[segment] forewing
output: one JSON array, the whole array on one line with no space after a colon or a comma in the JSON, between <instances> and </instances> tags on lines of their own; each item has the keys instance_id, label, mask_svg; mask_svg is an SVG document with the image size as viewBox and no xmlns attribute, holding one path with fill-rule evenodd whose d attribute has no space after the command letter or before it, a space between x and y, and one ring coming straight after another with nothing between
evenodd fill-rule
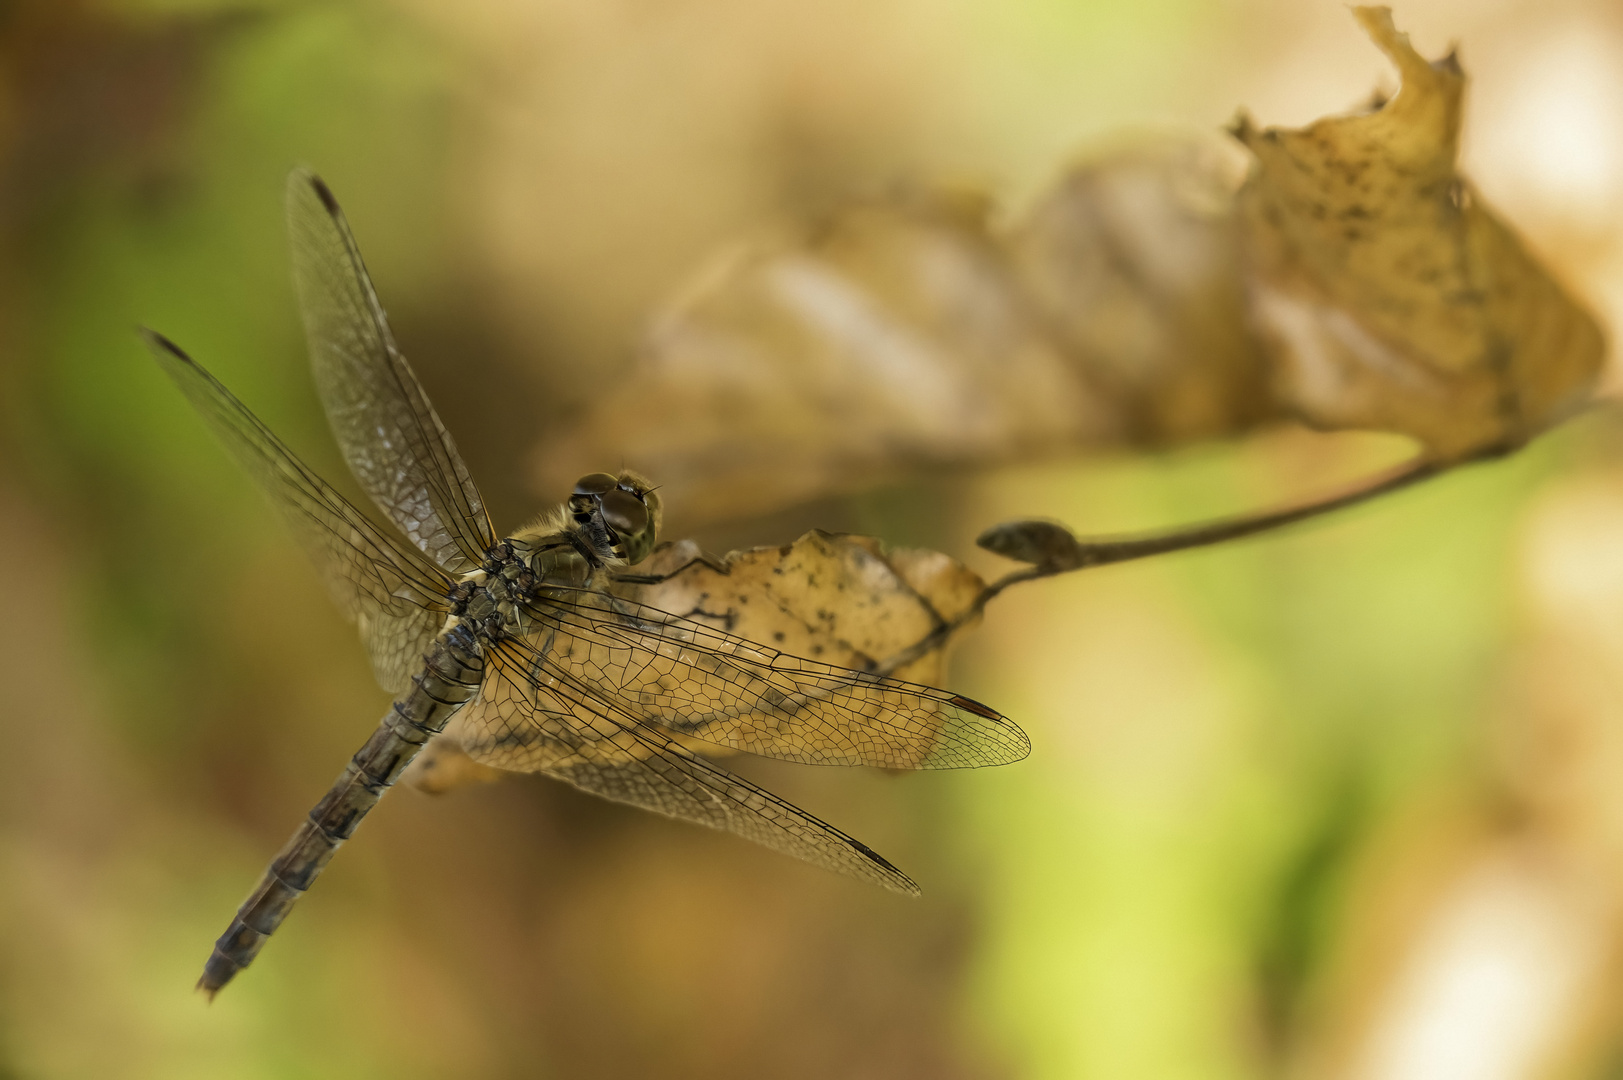
<instances>
[{"instance_id":1,"label":"forewing","mask_svg":"<svg viewBox=\"0 0 1623 1080\"><path fill-rule=\"evenodd\" d=\"M524 642L510 640L487 655L487 674L480 698L454 717L453 726L466 753L476 761L502 769L541 772L603 797L734 834L805 861L906 894L917 895L917 884L866 845L776 796L698 758L662 732L639 723L637 718L575 680L548 678L540 653Z\"/></svg>"},{"instance_id":2,"label":"forewing","mask_svg":"<svg viewBox=\"0 0 1623 1080\"><path fill-rule=\"evenodd\" d=\"M428 644L442 626L449 607L444 597L453 582L419 553L382 530L308 468L278 438L209 373L163 336L146 330L142 336L159 363L206 420L218 438L261 487L310 554L338 606L359 626L380 683L392 692L402 689Z\"/></svg>"},{"instance_id":3,"label":"forewing","mask_svg":"<svg viewBox=\"0 0 1623 1080\"><path fill-rule=\"evenodd\" d=\"M458 575L478 568L496 538L479 494L449 435L392 336L383 310L342 211L324 182L310 172L295 170L288 179L287 206L294 274L315 377L333 432L355 476L384 513L434 562Z\"/></svg>"},{"instance_id":4,"label":"forewing","mask_svg":"<svg viewBox=\"0 0 1623 1080\"><path fill-rule=\"evenodd\" d=\"M528 610L537 630L530 639L547 677L579 681L598 698L611 698L639 721L717 745L779 759L826 765L868 765L901 769L947 769L1005 764L1027 756L1030 741L1014 723L977 701L942 690L789 655L696 621L591 590L551 589Z\"/></svg>"}]
</instances>

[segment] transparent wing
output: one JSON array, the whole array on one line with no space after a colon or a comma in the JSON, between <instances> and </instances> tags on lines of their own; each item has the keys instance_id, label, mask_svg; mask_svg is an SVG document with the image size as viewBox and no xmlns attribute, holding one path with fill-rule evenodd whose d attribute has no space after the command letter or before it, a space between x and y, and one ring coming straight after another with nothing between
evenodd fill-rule
<instances>
[{"instance_id":1,"label":"transparent wing","mask_svg":"<svg viewBox=\"0 0 1623 1080\"><path fill-rule=\"evenodd\" d=\"M584 684L571 680L546 681L541 653L522 641L508 641L487 655L487 673L481 696L452 721L470 758L502 769L541 772L603 797L734 834L788 855L904 894L917 895L917 884L866 845L778 797L700 759L660 731L640 724L635 716L591 696Z\"/></svg>"},{"instance_id":2,"label":"transparent wing","mask_svg":"<svg viewBox=\"0 0 1623 1080\"><path fill-rule=\"evenodd\" d=\"M413 675L422 669L424 658L432 642L443 627L446 616L445 609L425 609L412 605L401 605L398 610L383 609L373 612L363 609L355 618L378 684L392 695L406 690Z\"/></svg>"},{"instance_id":3,"label":"transparent wing","mask_svg":"<svg viewBox=\"0 0 1623 1080\"><path fill-rule=\"evenodd\" d=\"M454 582L413 549L385 532L305 466L278 438L209 373L163 336L145 330L142 335L158 362L200 412L222 443L262 488L310 554L340 609L358 623L380 684L390 691L402 690L428 644L442 626L449 607L444 597Z\"/></svg>"},{"instance_id":4,"label":"transparent wing","mask_svg":"<svg viewBox=\"0 0 1623 1080\"><path fill-rule=\"evenodd\" d=\"M317 385L336 439L357 479L383 512L434 562L458 575L478 568L496 538L479 494L449 435L392 337L384 313L345 218L329 189L314 174L296 169L287 180L287 211L295 279Z\"/></svg>"},{"instance_id":5,"label":"transparent wing","mask_svg":"<svg viewBox=\"0 0 1623 1080\"><path fill-rule=\"evenodd\" d=\"M536 677L579 684L587 713L612 705L645 723L721 746L784 760L827 765L868 765L900 769L946 769L997 765L1019 760L1029 754L1029 740L1013 722L977 701L949 692L788 655L687 618L585 589L552 589L528 610L536 631L527 641L541 659Z\"/></svg>"}]
</instances>

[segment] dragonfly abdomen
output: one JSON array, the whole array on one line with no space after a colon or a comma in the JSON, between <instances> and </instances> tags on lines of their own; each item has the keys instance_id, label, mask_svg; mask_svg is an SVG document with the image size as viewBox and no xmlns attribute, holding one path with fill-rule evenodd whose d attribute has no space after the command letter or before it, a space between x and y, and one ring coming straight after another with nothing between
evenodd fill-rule
<instances>
[{"instance_id":1,"label":"dragonfly abdomen","mask_svg":"<svg viewBox=\"0 0 1623 1080\"><path fill-rule=\"evenodd\" d=\"M197 986L211 997L249 963L360 822L407 767L426 742L444 728L451 716L477 693L484 674L483 652L467 626L460 624L440 636L424 658L424 668L412 679L412 688L395 700L375 731L272 862L213 949Z\"/></svg>"}]
</instances>

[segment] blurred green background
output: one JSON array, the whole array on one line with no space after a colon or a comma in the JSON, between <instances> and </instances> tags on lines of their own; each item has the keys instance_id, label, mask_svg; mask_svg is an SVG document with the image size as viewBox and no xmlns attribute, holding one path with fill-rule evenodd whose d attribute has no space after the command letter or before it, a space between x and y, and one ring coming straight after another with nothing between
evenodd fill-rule
<instances>
[{"instance_id":1,"label":"blurred green background","mask_svg":"<svg viewBox=\"0 0 1623 1080\"><path fill-rule=\"evenodd\" d=\"M330 479L343 477L308 377L282 237L281 186L290 166L314 166L343 199L399 337L505 528L562 497L530 484L531 447L623 369L647 317L719 245L908 181L968 181L1018 206L1090 140L1134 125L1220 125L1242 103L1265 123L1297 123L1350 106L1392 79L1339 4L1282 0L1103 2L656 0L18 3L0 9L0 576L12 608L0 631L6 781L0 794L0 1077L1490 1077L1619 1075L1623 796L1617 795L1623 630L1619 425L1592 413L1525 452L1280 537L1086 573L1005 594L963 646L950 684L1017 719L1037 748L1028 762L982 773L902 777L751 762L736 767L885 852L926 889L910 902L712 834L527 778L434 799L403 790L387 799L252 969L209 1007L190 987L241 896L387 706L358 646L291 541L143 352L133 329L151 324L193 352ZM1609 319L1623 291L1616 197L1623 182L1623 21L1601 2L1431 2L1395 12L1429 56L1458 39L1474 79L1466 164L1484 191ZM933 547L996 571L971 538L994 520L1043 514L1100 533L1171 524L1313 492L1394 457L1391 443L1285 432L1153 457L1110 456L917 482L766 521L691 524L709 546L785 542L814 524Z\"/></svg>"}]
</instances>

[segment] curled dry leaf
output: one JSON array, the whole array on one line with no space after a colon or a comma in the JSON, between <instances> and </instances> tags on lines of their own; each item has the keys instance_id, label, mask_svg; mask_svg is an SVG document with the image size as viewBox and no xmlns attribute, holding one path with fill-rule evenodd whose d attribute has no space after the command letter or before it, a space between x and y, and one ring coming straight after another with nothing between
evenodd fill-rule
<instances>
[{"instance_id":1,"label":"curled dry leaf","mask_svg":"<svg viewBox=\"0 0 1623 1080\"><path fill-rule=\"evenodd\" d=\"M789 654L858 670L872 670L967 611L985 585L978 575L947 555L922 549L886 550L876 538L812 531L790 545L732 552L720 559L705 556L691 540L664 545L610 588L617 597L677 614ZM501 777L505 772L472 761L457 744L454 726L434 739L407 771L405 780L418 789L432 794ZM935 686L943 682L948 641L889 673L896 678ZM694 750L712 756L732 752L707 742L675 735Z\"/></svg>"},{"instance_id":2,"label":"curled dry leaf","mask_svg":"<svg viewBox=\"0 0 1623 1080\"><path fill-rule=\"evenodd\" d=\"M1244 176L1245 158L1228 140L1168 135L1129 141L1068 170L1010 231L1006 241L1020 287L1052 339L1107 406L1126 446L1159 447L1236 434L1280 414L1270 395L1267 357L1248 324L1234 195Z\"/></svg>"},{"instance_id":3,"label":"curled dry leaf","mask_svg":"<svg viewBox=\"0 0 1623 1080\"><path fill-rule=\"evenodd\" d=\"M604 405L539 455L549 488L577 465L558 460L588 442L593 459L656 460L672 505L701 520L761 512L923 467L1040 454L1112 431L1112 419L1073 377L1064 359L1030 319L983 220L945 202L917 202L851 208L812 236L736 255L657 322L636 363Z\"/></svg>"},{"instance_id":4,"label":"curled dry leaf","mask_svg":"<svg viewBox=\"0 0 1623 1080\"><path fill-rule=\"evenodd\" d=\"M1393 26L1389 8L1359 7L1353 13L1399 70L1402 88L1390 100L1366 113L1323 119L1300 130L1256 129L1242 113L1233 131L1257 159L1239 198L1247 240L1253 314L1278 349L1279 393L1302 418L1322 428L1375 428L1412 435L1443 461L1519 444L1567 416L1583 402L1602 361L1603 341L1597 324L1531 256L1508 226L1486 207L1456 167L1465 76L1453 54L1429 64Z\"/></svg>"},{"instance_id":5,"label":"curled dry leaf","mask_svg":"<svg viewBox=\"0 0 1623 1080\"><path fill-rule=\"evenodd\" d=\"M689 540L665 546L636 571L664 579L647 585L632 579L615 584L613 591L625 598L673 612L788 653L858 670L871 670L966 610L985 584L978 575L947 555L922 549L886 550L877 538L812 531L790 545L735 551L718 560L707 557ZM891 674L898 678L937 686L944 676L944 656L940 649Z\"/></svg>"},{"instance_id":6,"label":"curled dry leaf","mask_svg":"<svg viewBox=\"0 0 1623 1080\"><path fill-rule=\"evenodd\" d=\"M437 795L474 784L494 782L510 774L474 760L464 752L456 739L442 734L431 739L403 773L400 780L423 793Z\"/></svg>"},{"instance_id":7,"label":"curled dry leaf","mask_svg":"<svg viewBox=\"0 0 1623 1080\"><path fill-rule=\"evenodd\" d=\"M1154 447L1241 433L1270 419L1296 418L1323 429L1365 428L1413 435L1439 463L1518 445L1582 404L1603 357L1600 329L1482 202L1456 168L1464 76L1453 56L1428 64L1394 28L1386 8L1355 8L1355 15L1403 75L1400 92L1368 113L1323 119L1301 130L1256 129L1242 116L1232 133L1255 155L1248 177L1235 144L1187 136L1139 141L1071 169L1009 228L995 227L984 201L946 196L852 206L798 237L744 249L702 277L661 317L632 366L573 426L552 432L535 457L540 487L553 491L607 459L649 463L693 522L751 515L936 469L1010 463L1100 447Z\"/></svg>"},{"instance_id":8,"label":"curled dry leaf","mask_svg":"<svg viewBox=\"0 0 1623 1080\"><path fill-rule=\"evenodd\" d=\"M992 227L984 203L962 197L913 198L851 207L797 238L748 248L715 267L659 319L635 362L576 424L552 434L536 456L539 486L552 491L605 460L648 461L690 521L742 516L900 478L911 471L1031 460L1087 447L1166 445L1237 432L1273 415L1262 352L1247 330L1231 197L1244 165L1216 136L1148 140L1072 169L1010 230Z\"/></svg>"}]
</instances>

